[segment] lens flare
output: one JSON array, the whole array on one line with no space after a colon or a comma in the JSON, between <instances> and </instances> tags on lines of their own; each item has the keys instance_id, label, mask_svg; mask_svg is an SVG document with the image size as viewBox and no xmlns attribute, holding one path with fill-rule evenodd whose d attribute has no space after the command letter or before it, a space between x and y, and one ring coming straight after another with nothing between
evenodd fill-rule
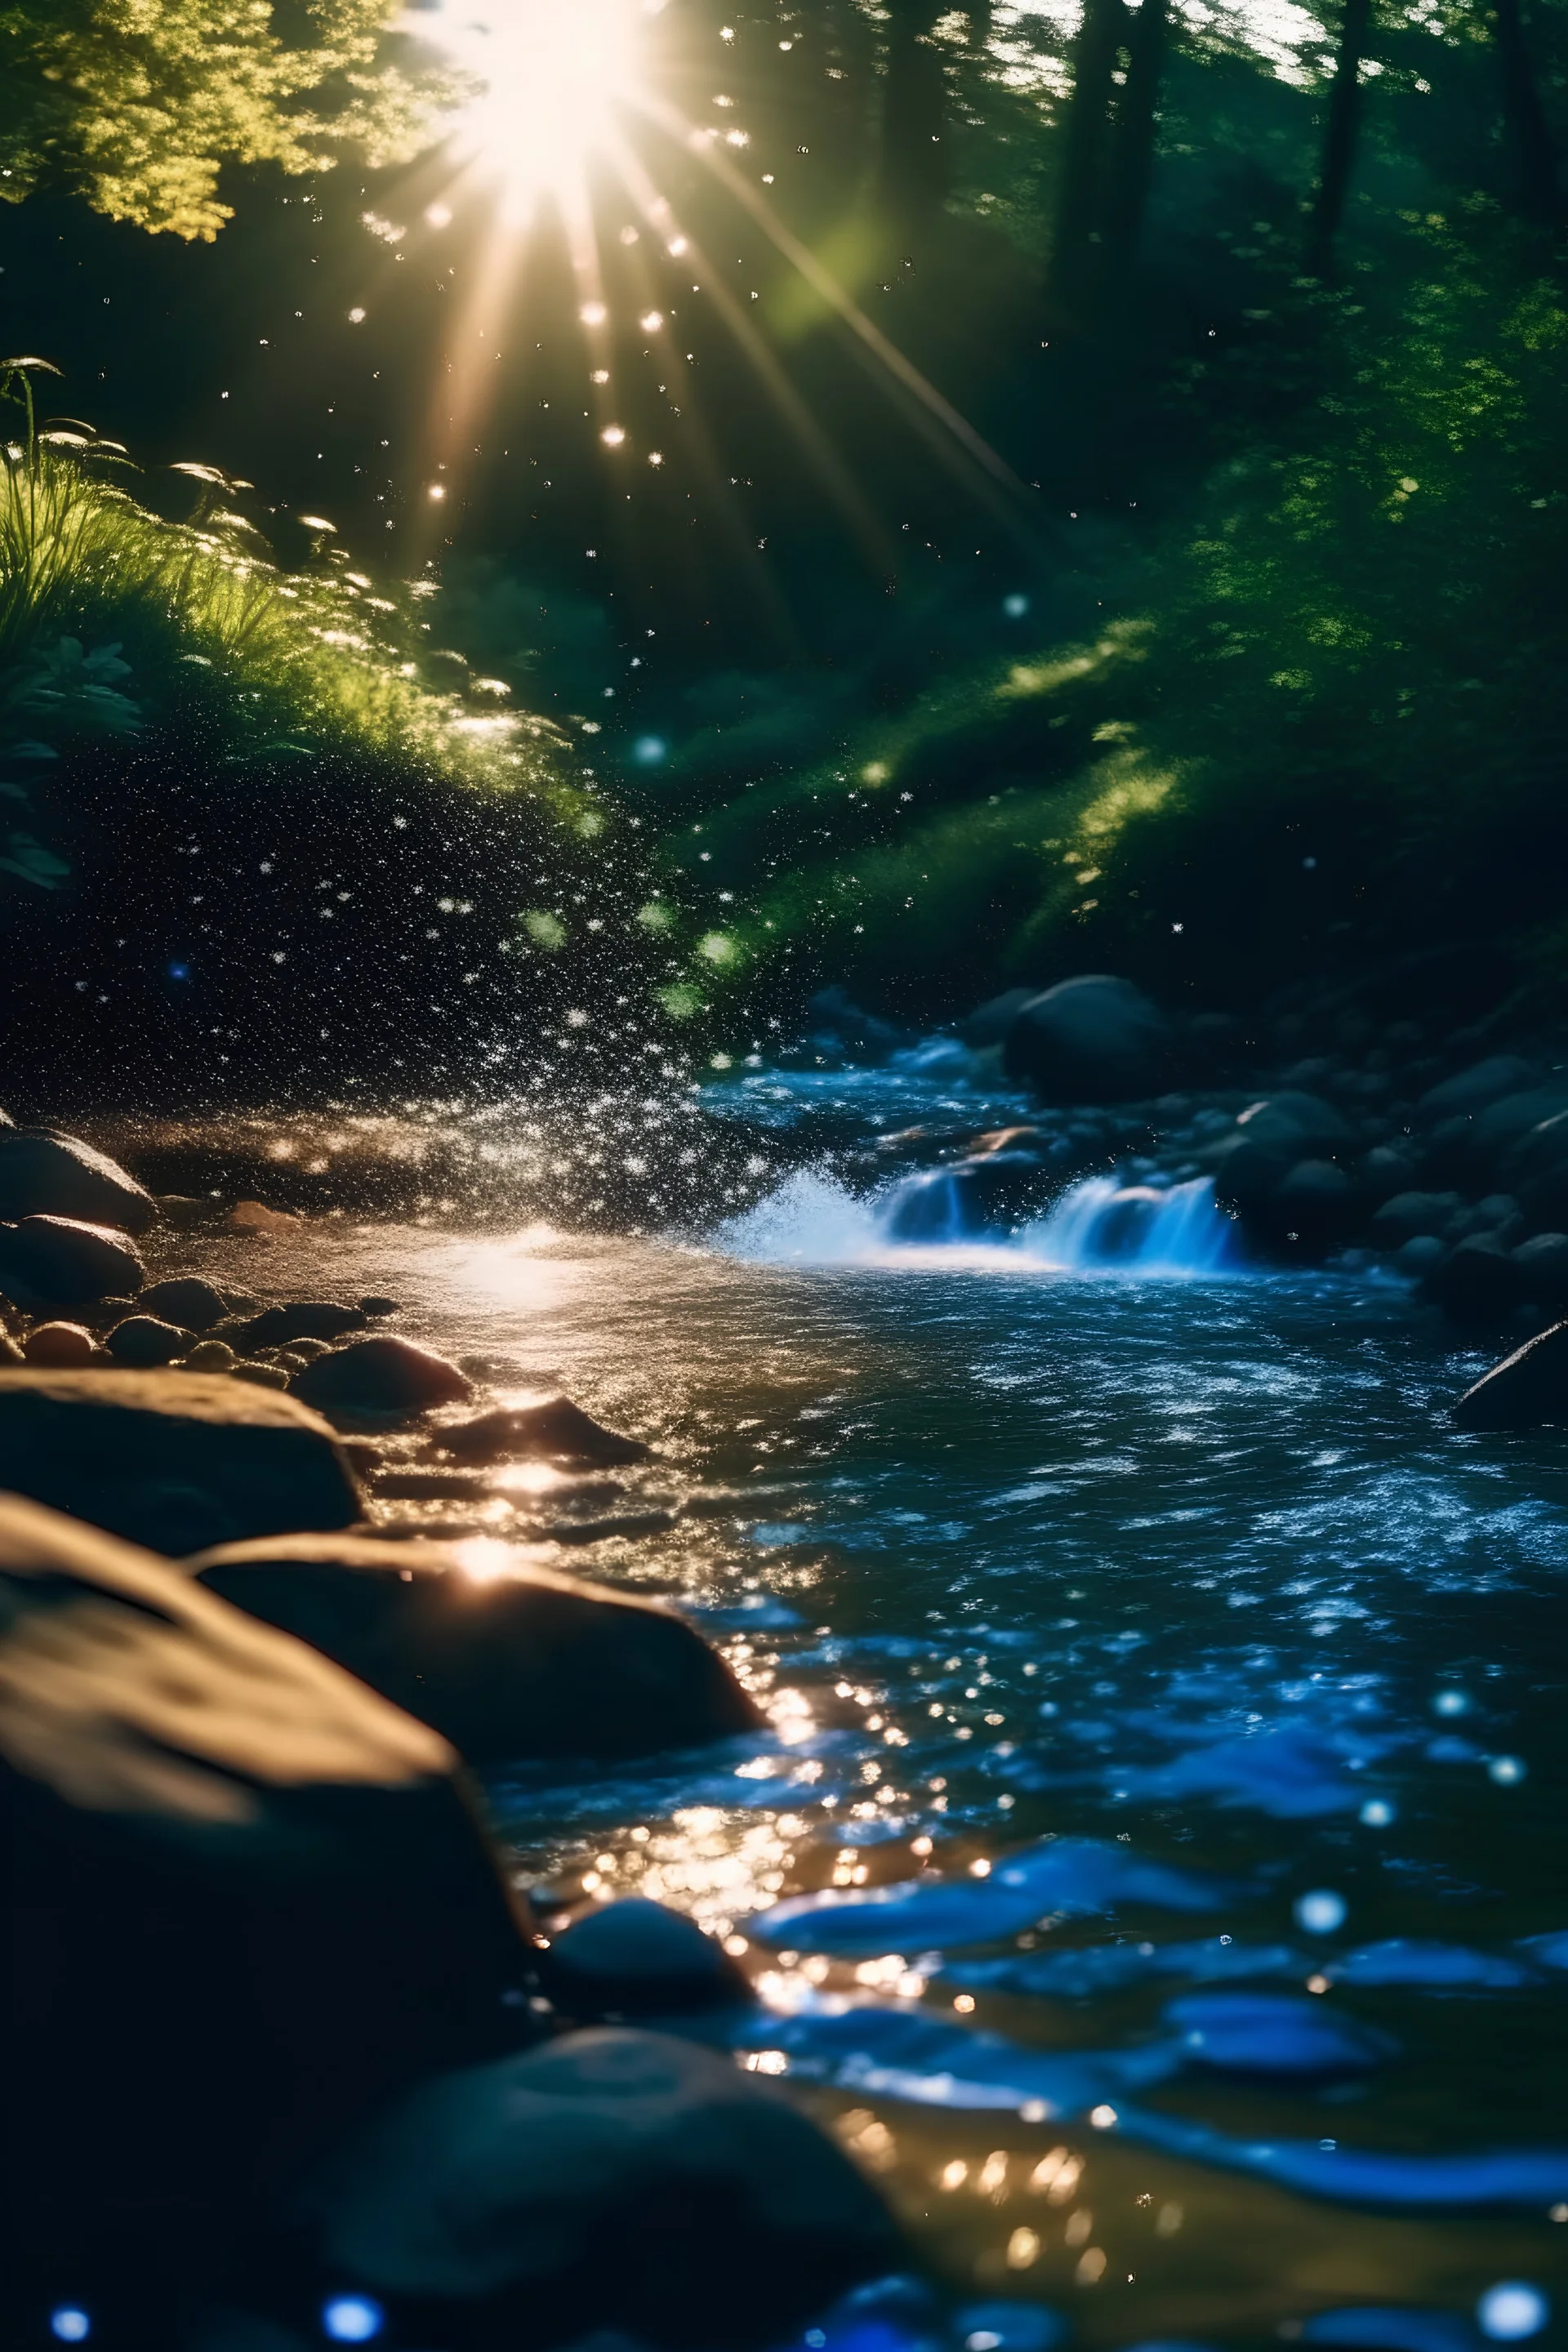
<instances>
[{"instance_id":1,"label":"lens flare","mask_svg":"<svg viewBox=\"0 0 1568 2352\"><path fill-rule=\"evenodd\" d=\"M644 0L442 0L438 8L405 16L404 27L437 47L479 87L454 126L454 148L480 179L498 187L503 216L517 226L527 225L545 202L575 196L595 159L616 144L622 110L637 88L641 22L658 9Z\"/></svg>"}]
</instances>

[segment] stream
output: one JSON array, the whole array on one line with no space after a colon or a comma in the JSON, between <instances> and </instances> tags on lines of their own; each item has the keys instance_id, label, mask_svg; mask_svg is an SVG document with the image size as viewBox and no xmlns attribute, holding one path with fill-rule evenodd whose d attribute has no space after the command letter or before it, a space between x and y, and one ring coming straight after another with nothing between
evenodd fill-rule
<instances>
[{"instance_id":1,"label":"stream","mask_svg":"<svg viewBox=\"0 0 1568 2352\"><path fill-rule=\"evenodd\" d=\"M181 1265L279 1297L392 1292L407 1332L470 1362L500 1394L556 1389L658 1449L638 1499L681 1506L666 1531L563 1543L531 1532L512 1503L452 1528L478 1575L525 1556L679 1601L723 1645L769 1708L770 1735L637 1768L500 1771L487 1789L497 1824L544 1909L633 1891L689 1910L742 1956L766 2006L737 2038L760 2071L785 2075L879 2179L933 2273L960 2302L1048 2305L1089 2346L1295 2337L1458 2352L1489 2289L1516 2281L1559 2303L1568 2287L1568 1916L1562 1591L1568 1549L1568 1460L1559 1433L1489 1440L1451 1434L1446 1407L1487 1358L1457 1350L1388 1276L1237 1268L1202 1186L1144 1214L1142 1242L1100 1264L1092 1242L1113 1185L1010 1240L932 1230L900 1243L889 1192L868 1203L823 1164L702 1236L585 1238L555 1231L314 1223L298 1238L184 1244ZM942 1069L896 1084L884 1073L744 1080L708 1090L714 1110L859 1119L868 1133L970 1099ZM1371 2305L1400 2307L1369 2336L1324 2315ZM1489 2335L1520 2335L1526 2303L1486 2305ZM865 1900L925 1870L918 1900ZM987 2322L974 2349L1030 2337ZM977 1128L1011 1107L973 1099Z\"/></svg>"}]
</instances>

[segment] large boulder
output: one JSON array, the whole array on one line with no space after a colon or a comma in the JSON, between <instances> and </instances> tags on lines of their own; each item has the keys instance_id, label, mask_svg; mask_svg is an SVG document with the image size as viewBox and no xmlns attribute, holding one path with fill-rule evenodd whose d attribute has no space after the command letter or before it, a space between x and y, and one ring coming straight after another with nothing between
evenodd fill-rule
<instances>
[{"instance_id":1,"label":"large boulder","mask_svg":"<svg viewBox=\"0 0 1568 2352\"><path fill-rule=\"evenodd\" d=\"M236 1327L226 1334L238 1348L247 1352L258 1349L284 1347L301 1339L332 1341L365 1328L370 1318L363 1308L330 1301L298 1301L268 1307Z\"/></svg>"},{"instance_id":2,"label":"large boulder","mask_svg":"<svg viewBox=\"0 0 1568 2352\"><path fill-rule=\"evenodd\" d=\"M459 1550L435 1544L352 1536L298 1536L225 1547L196 1556L186 1566L205 1586L264 1621L296 1634L445 1734L464 1756L476 1762L556 1756L629 1756L694 1745L756 1729L762 1717L716 1651L685 1621L656 1601L609 1591L523 1562L481 1577L466 1570Z\"/></svg>"},{"instance_id":3,"label":"large boulder","mask_svg":"<svg viewBox=\"0 0 1568 2352\"><path fill-rule=\"evenodd\" d=\"M338 2155L310 2200L317 2283L375 2301L397 2343L544 2347L608 2336L680 2352L734 2352L786 2342L847 2286L893 2269L902 2249L878 2195L824 2132L758 2076L692 2042L634 2029L599 2028L569 2035L534 2052L441 2077L395 2101ZM255 2267L258 2305L272 2300L279 2267L259 2249Z\"/></svg>"},{"instance_id":4,"label":"large boulder","mask_svg":"<svg viewBox=\"0 0 1568 2352\"><path fill-rule=\"evenodd\" d=\"M1460 1195L1455 1192L1435 1192L1412 1190L1395 1193L1380 1204L1372 1220L1372 1236L1381 1246L1394 1248L1416 1235L1442 1235L1462 1206Z\"/></svg>"},{"instance_id":5,"label":"large boulder","mask_svg":"<svg viewBox=\"0 0 1568 2352\"><path fill-rule=\"evenodd\" d=\"M1327 1160L1303 1159L1288 1171L1268 1203L1271 1219L1285 1237L1298 1239L1309 1248L1326 1247L1347 1237L1356 1220L1359 1202L1355 1185L1344 1171Z\"/></svg>"},{"instance_id":6,"label":"large boulder","mask_svg":"<svg viewBox=\"0 0 1568 2352\"><path fill-rule=\"evenodd\" d=\"M362 1496L352 1469L331 1427L290 1398L216 1375L95 1369L82 1371L0 1370L0 1488L20 1493L158 1551L174 1554L294 1528L341 1528L362 1517Z\"/></svg>"},{"instance_id":7,"label":"large boulder","mask_svg":"<svg viewBox=\"0 0 1568 2352\"><path fill-rule=\"evenodd\" d=\"M398 1337L378 1336L356 1341L315 1361L293 1379L293 1392L310 1405L325 1412L361 1415L406 1417L443 1404L467 1402L472 1395L471 1383L458 1367L441 1356Z\"/></svg>"},{"instance_id":8,"label":"large boulder","mask_svg":"<svg viewBox=\"0 0 1568 2352\"><path fill-rule=\"evenodd\" d=\"M0 2209L5 2215L0 2337L42 2343L37 2315L67 2299L91 2313L94 2339L143 2348L184 2343L185 2310L214 2283L231 2248L363 2117L424 2074L502 2056L526 2038L532 1976L525 1929L445 1742L310 1649L243 1614L164 1561L20 1499L0 1497L0 1948L5 1990L5 2129L0 2133Z\"/></svg>"},{"instance_id":9,"label":"large boulder","mask_svg":"<svg viewBox=\"0 0 1568 2352\"><path fill-rule=\"evenodd\" d=\"M1026 1081L1044 1100L1068 1104L1113 1102L1157 1094L1168 1081L1175 1045L1173 1027L1160 1009L1129 981L1107 975L1082 975L1061 982L1029 999L1017 1012L1003 1040L1005 1066L1011 1076Z\"/></svg>"},{"instance_id":10,"label":"large boulder","mask_svg":"<svg viewBox=\"0 0 1568 2352\"><path fill-rule=\"evenodd\" d=\"M1547 1423L1568 1424L1568 1322L1562 1322L1533 1338L1490 1370L1460 1398L1455 1408L1455 1421L1461 1429L1490 1432L1524 1429Z\"/></svg>"},{"instance_id":11,"label":"large boulder","mask_svg":"<svg viewBox=\"0 0 1568 2352\"><path fill-rule=\"evenodd\" d=\"M132 1297L142 1287L143 1266L135 1244L118 1230L43 1213L27 1216L18 1223L0 1225L0 1290L19 1305L32 1309L89 1305L101 1299Z\"/></svg>"},{"instance_id":12,"label":"large boulder","mask_svg":"<svg viewBox=\"0 0 1568 2352\"><path fill-rule=\"evenodd\" d=\"M121 1166L87 1143L50 1129L0 1128L0 1222L15 1223L36 1214L53 1215L140 1234L150 1228L159 1215L156 1202Z\"/></svg>"}]
</instances>

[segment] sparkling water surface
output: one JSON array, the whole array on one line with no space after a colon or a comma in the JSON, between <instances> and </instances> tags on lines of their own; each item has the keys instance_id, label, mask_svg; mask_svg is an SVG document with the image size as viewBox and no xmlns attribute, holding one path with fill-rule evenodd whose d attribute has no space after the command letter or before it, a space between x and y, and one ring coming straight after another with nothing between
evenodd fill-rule
<instances>
[{"instance_id":1,"label":"sparkling water surface","mask_svg":"<svg viewBox=\"0 0 1568 2352\"><path fill-rule=\"evenodd\" d=\"M1434 2203L1388 2195L1345 2167L1344 2187L1249 2175L1237 2152L1291 2147L1400 2158L1568 2151L1563 1568L1568 1565L1568 1449L1559 1433L1481 1439L1452 1433L1446 1408L1485 1358L1458 1351L1387 1281L1332 1273L1142 1278L1055 1272L1036 1255L999 1248L887 1249L867 1213L824 1173L702 1242L355 1227L331 1220L274 1244L204 1243L200 1267L272 1297L389 1292L405 1303L401 1328L476 1363L500 1393L555 1387L658 1447L663 1483L689 1499L668 1535L534 1550L554 1565L679 1601L727 1650L770 1711L767 1736L641 1767L526 1768L492 1775L489 1796L519 1871L547 1906L637 1890L689 1910L740 1948L771 2008L751 2037L750 2063L798 2081L906 2217L925 2259L959 2295L1041 2300L1090 2344L1279 2339L1315 2314L1363 2305L1432 2306L1464 2318L1500 2281L1568 2300L1568 2156L1487 2203L1482 2176L1460 2172ZM991 2106L861 2069L860 2088L832 2079L843 1996L888 2012L878 2030L889 2049L914 2023L1004 2037L1003 2092L1051 2057L1091 2059L1109 2080L1138 2081L1079 2112L1026 2087ZM925 1871L942 1896L941 1949L884 1940L842 1910L765 1920L773 1905L836 1888L841 1899ZM998 1925L1009 1862L1064 1842L1039 1918ZM1286 1998L1344 2033L1287 2033ZM1200 1875L1201 1914L1172 1906L1173 1874ZM1268 2004L1205 2011L1203 1997L1275 1997Z\"/></svg>"}]
</instances>

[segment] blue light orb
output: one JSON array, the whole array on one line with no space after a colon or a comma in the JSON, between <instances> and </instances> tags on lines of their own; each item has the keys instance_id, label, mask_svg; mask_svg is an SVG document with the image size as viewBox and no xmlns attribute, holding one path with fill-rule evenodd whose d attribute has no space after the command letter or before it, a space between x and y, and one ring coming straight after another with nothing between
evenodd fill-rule
<instances>
[{"instance_id":1,"label":"blue light orb","mask_svg":"<svg viewBox=\"0 0 1568 2352\"><path fill-rule=\"evenodd\" d=\"M663 739L651 735L637 738L633 747L633 756L639 764L653 765L661 763L668 756L668 746Z\"/></svg>"},{"instance_id":2,"label":"blue light orb","mask_svg":"<svg viewBox=\"0 0 1568 2352\"><path fill-rule=\"evenodd\" d=\"M1335 1891L1317 1890L1302 1895L1293 1906L1294 1917L1304 1931L1316 1935L1331 1934L1342 1926L1347 1915L1347 1906L1343 1897Z\"/></svg>"},{"instance_id":3,"label":"blue light orb","mask_svg":"<svg viewBox=\"0 0 1568 2352\"><path fill-rule=\"evenodd\" d=\"M88 2314L78 2306L63 2305L52 2312L49 2320L50 2332L57 2340L67 2343L81 2343L90 2336L90 2321Z\"/></svg>"},{"instance_id":4,"label":"blue light orb","mask_svg":"<svg viewBox=\"0 0 1568 2352\"><path fill-rule=\"evenodd\" d=\"M1363 1824L1373 1827L1386 1827L1395 1820L1395 1807L1386 1800L1373 1799L1366 1801L1360 1809L1359 1819Z\"/></svg>"},{"instance_id":5,"label":"blue light orb","mask_svg":"<svg viewBox=\"0 0 1568 2352\"><path fill-rule=\"evenodd\" d=\"M1551 2305L1542 2293L1528 2282L1504 2281L1491 2286L1480 2298L1477 2307L1477 2318L1483 2333L1496 2342L1518 2342L1535 2336L1546 2326Z\"/></svg>"},{"instance_id":6,"label":"blue light orb","mask_svg":"<svg viewBox=\"0 0 1568 2352\"><path fill-rule=\"evenodd\" d=\"M1017 619L1024 617L1029 610L1030 601L1026 595L1019 593L1009 593L1004 600L1003 609L1007 618Z\"/></svg>"},{"instance_id":7,"label":"blue light orb","mask_svg":"<svg viewBox=\"0 0 1568 2352\"><path fill-rule=\"evenodd\" d=\"M178 982L187 981L191 975L191 968L187 963L175 961L167 966L167 974L170 979Z\"/></svg>"},{"instance_id":8,"label":"blue light orb","mask_svg":"<svg viewBox=\"0 0 1568 2352\"><path fill-rule=\"evenodd\" d=\"M1527 1768L1522 1759L1512 1756L1504 1755L1492 1758L1487 1767L1489 1776L1494 1783L1502 1786L1516 1785L1527 1777Z\"/></svg>"},{"instance_id":9,"label":"blue light orb","mask_svg":"<svg viewBox=\"0 0 1568 2352\"><path fill-rule=\"evenodd\" d=\"M332 2298L322 2308L322 2326L327 2336L335 2342L357 2344L370 2342L382 2332L384 2325L384 2315L380 2305L371 2298L357 2294L346 2294Z\"/></svg>"},{"instance_id":10,"label":"blue light orb","mask_svg":"<svg viewBox=\"0 0 1568 2352\"><path fill-rule=\"evenodd\" d=\"M1435 1711L1441 1716L1452 1717L1461 1716L1469 1710L1470 1701L1468 1694L1461 1689L1451 1687L1439 1691L1433 1702Z\"/></svg>"}]
</instances>

